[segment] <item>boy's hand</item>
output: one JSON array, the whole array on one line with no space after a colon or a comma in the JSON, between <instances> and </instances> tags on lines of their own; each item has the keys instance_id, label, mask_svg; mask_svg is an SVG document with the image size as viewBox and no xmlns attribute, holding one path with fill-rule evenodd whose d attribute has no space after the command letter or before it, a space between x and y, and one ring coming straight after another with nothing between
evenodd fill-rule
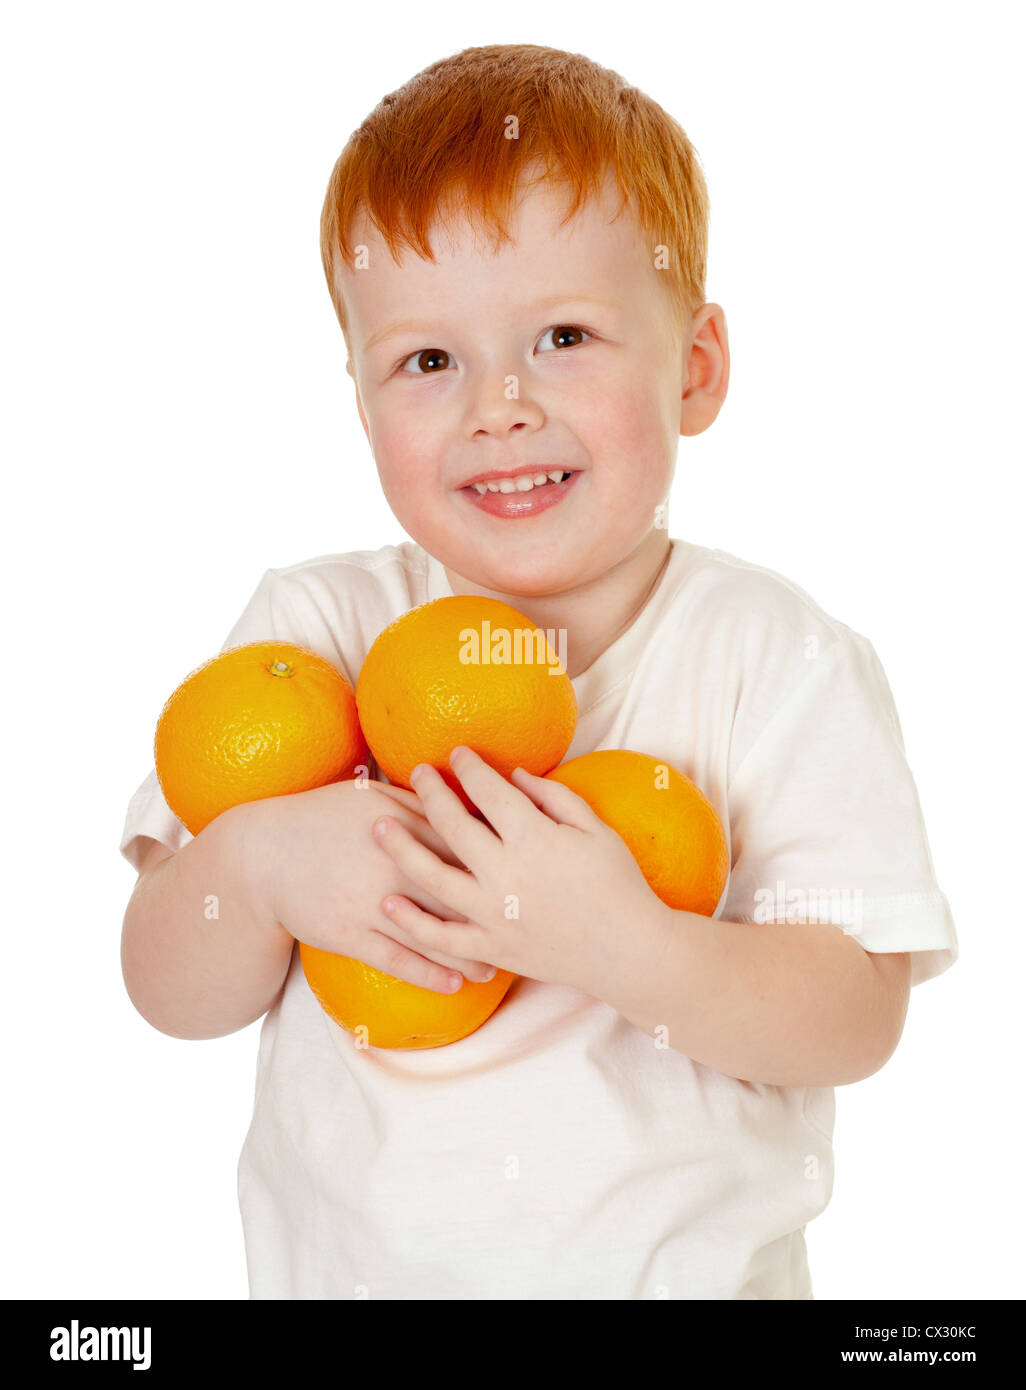
<instances>
[{"instance_id":1,"label":"boy's hand","mask_svg":"<svg viewBox=\"0 0 1026 1390\"><path fill-rule=\"evenodd\" d=\"M500 968L544 982L571 985L602 999L645 950L656 950L667 910L650 888L625 842L571 789L516 768L512 785L469 748L456 748L449 759L454 773L489 825L472 816L434 768L423 764L414 783L428 821L467 866L466 870L443 863L390 814L374 824L375 837L410 881L456 907L459 918L425 911L407 896L392 894L382 907L420 950L485 960Z\"/></svg>"},{"instance_id":2,"label":"boy's hand","mask_svg":"<svg viewBox=\"0 0 1026 1390\"><path fill-rule=\"evenodd\" d=\"M404 981L451 994L450 974L456 969L475 982L488 976L489 964L424 947L380 911L381 900L390 893L403 893L428 910L445 916L454 909L404 876L374 842L369 827L385 810L402 826L412 842L456 874L460 862L419 811L417 797L409 790L374 781L359 786L351 779L300 793L245 804L241 845L245 877L264 908L296 939L324 950L352 957Z\"/></svg>"}]
</instances>

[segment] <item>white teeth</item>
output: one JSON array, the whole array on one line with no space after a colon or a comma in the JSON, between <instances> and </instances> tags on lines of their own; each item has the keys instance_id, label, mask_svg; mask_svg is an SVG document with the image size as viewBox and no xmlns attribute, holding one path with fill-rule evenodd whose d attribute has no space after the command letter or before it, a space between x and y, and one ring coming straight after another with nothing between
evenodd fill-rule
<instances>
[{"instance_id":1,"label":"white teeth","mask_svg":"<svg viewBox=\"0 0 1026 1390\"><path fill-rule=\"evenodd\" d=\"M540 472L533 475L523 474L515 478L506 478L475 483L472 485L479 495L483 495L487 492L496 492L509 493L515 491L527 492L537 486L543 486L549 481L557 483L563 479L566 470L554 470L547 473Z\"/></svg>"}]
</instances>

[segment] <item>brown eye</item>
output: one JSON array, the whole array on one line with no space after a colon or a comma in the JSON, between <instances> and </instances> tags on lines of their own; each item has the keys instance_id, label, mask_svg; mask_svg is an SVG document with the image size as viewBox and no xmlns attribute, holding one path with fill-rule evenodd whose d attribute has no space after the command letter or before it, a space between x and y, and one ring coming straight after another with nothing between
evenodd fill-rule
<instances>
[{"instance_id":1,"label":"brown eye","mask_svg":"<svg viewBox=\"0 0 1026 1390\"><path fill-rule=\"evenodd\" d=\"M571 345L577 341L582 340L582 335L580 330L573 326L568 325L566 326L561 326L555 330L556 339L563 339L560 345L565 346L567 337L572 340Z\"/></svg>"},{"instance_id":2,"label":"brown eye","mask_svg":"<svg viewBox=\"0 0 1026 1390\"><path fill-rule=\"evenodd\" d=\"M411 356L403 367L406 371L406 365L411 362L415 362L420 370L410 374L435 374L439 368L429 365L433 363L437 363L439 359L445 359L440 370L444 370L448 365L449 355L444 350L436 349L425 349L417 354Z\"/></svg>"},{"instance_id":3,"label":"brown eye","mask_svg":"<svg viewBox=\"0 0 1026 1390\"><path fill-rule=\"evenodd\" d=\"M574 325L557 325L545 332L542 341L551 334L557 347L569 347L576 346L586 338L591 336L588 332Z\"/></svg>"}]
</instances>

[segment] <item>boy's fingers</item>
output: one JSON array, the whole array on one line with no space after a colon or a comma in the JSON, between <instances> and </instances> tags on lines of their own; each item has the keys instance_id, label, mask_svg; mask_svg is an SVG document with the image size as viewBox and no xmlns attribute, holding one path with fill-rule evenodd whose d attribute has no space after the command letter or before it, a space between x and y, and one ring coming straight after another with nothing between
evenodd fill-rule
<instances>
[{"instance_id":1,"label":"boy's fingers","mask_svg":"<svg viewBox=\"0 0 1026 1390\"><path fill-rule=\"evenodd\" d=\"M488 963L426 949L424 943L417 940L391 915L382 914L386 922L379 930L381 935L392 938L400 944L449 970L456 970L473 982L484 982L493 968ZM417 896L406 894L409 900L438 917L439 912L431 907L419 902ZM440 908L442 920L446 919L446 910ZM451 916L448 920L457 920Z\"/></svg>"},{"instance_id":2,"label":"boy's fingers","mask_svg":"<svg viewBox=\"0 0 1026 1390\"><path fill-rule=\"evenodd\" d=\"M515 768L510 779L521 788L528 797L555 822L587 831L601 830L605 825L583 798L563 783L529 773L525 768Z\"/></svg>"},{"instance_id":3,"label":"boy's fingers","mask_svg":"<svg viewBox=\"0 0 1026 1390\"><path fill-rule=\"evenodd\" d=\"M416 903L400 895L390 894L382 903L382 910L391 922L411 935L420 951L429 953L434 958L447 958L461 949L473 949L476 944L482 942L485 934L478 924L464 920L459 923L453 919L439 919L435 915L424 912Z\"/></svg>"},{"instance_id":4,"label":"boy's fingers","mask_svg":"<svg viewBox=\"0 0 1026 1390\"><path fill-rule=\"evenodd\" d=\"M447 842L435 829L425 817L417 817L416 821L407 827L412 835L416 838L438 857L446 863L462 870L467 867L460 858L456 855Z\"/></svg>"},{"instance_id":5,"label":"boy's fingers","mask_svg":"<svg viewBox=\"0 0 1026 1390\"><path fill-rule=\"evenodd\" d=\"M421 908L442 920L463 921L470 920L463 914L458 912L449 904L444 903L416 885L411 880L407 880L400 876L400 886L396 891L403 896L407 897Z\"/></svg>"},{"instance_id":6,"label":"boy's fingers","mask_svg":"<svg viewBox=\"0 0 1026 1390\"><path fill-rule=\"evenodd\" d=\"M419 813L419 803L416 793L406 788L383 782L373 781L368 784L373 790L383 794L410 810Z\"/></svg>"},{"instance_id":7,"label":"boy's fingers","mask_svg":"<svg viewBox=\"0 0 1026 1390\"><path fill-rule=\"evenodd\" d=\"M399 888L399 895L408 899L423 911L437 917L440 921L465 922L469 920L465 915L457 912L449 905L442 902L409 882ZM493 967L480 960L429 951L429 957L465 974L467 978L477 981L482 981ZM401 927L394 917L388 915L389 926L379 928L383 933L388 932L413 949L424 952L424 944L414 938Z\"/></svg>"},{"instance_id":8,"label":"boy's fingers","mask_svg":"<svg viewBox=\"0 0 1026 1390\"><path fill-rule=\"evenodd\" d=\"M380 933L380 951L370 953L376 958L366 963L402 981L447 994L455 993L451 980L453 970L448 966L439 964L425 957L415 949L411 949L389 936Z\"/></svg>"},{"instance_id":9,"label":"boy's fingers","mask_svg":"<svg viewBox=\"0 0 1026 1390\"><path fill-rule=\"evenodd\" d=\"M420 771L416 783L424 814L428 817L432 826L459 857L472 871L475 865L480 869L487 857L500 844L495 834L488 826L470 814L460 798L447 784L439 772L430 765L424 765Z\"/></svg>"},{"instance_id":10,"label":"boy's fingers","mask_svg":"<svg viewBox=\"0 0 1026 1390\"><path fill-rule=\"evenodd\" d=\"M463 914L468 891L476 885L471 874L445 863L424 845L394 817L384 817L375 822L372 828L375 838L400 870L420 888Z\"/></svg>"},{"instance_id":11,"label":"boy's fingers","mask_svg":"<svg viewBox=\"0 0 1026 1390\"><path fill-rule=\"evenodd\" d=\"M500 839L505 840L513 836L533 810L530 799L478 754L468 747L458 746L450 755L450 767L469 797L480 809Z\"/></svg>"},{"instance_id":12,"label":"boy's fingers","mask_svg":"<svg viewBox=\"0 0 1026 1390\"><path fill-rule=\"evenodd\" d=\"M447 863L462 869L466 867L446 841L431 824L424 814L423 804L415 792L390 784L374 782L373 786L387 795L396 804L397 810L390 813L435 854Z\"/></svg>"},{"instance_id":13,"label":"boy's fingers","mask_svg":"<svg viewBox=\"0 0 1026 1390\"><path fill-rule=\"evenodd\" d=\"M395 819L419 841L446 863L462 869L466 867L454 852L446 841L431 824L423 813L423 807L414 793L408 793L417 804L415 808L407 809L405 803L397 803L394 810L387 813Z\"/></svg>"}]
</instances>

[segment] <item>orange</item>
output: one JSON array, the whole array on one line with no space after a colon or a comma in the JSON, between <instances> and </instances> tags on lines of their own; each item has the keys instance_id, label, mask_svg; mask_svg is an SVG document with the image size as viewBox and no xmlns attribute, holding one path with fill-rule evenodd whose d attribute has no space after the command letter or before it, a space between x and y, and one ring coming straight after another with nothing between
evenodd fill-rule
<instances>
[{"instance_id":1,"label":"orange","mask_svg":"<svg viewBox=\"0 0 1026 1390\"><path fill-rule=\"evenodd\" d=\"M711 917L716 909L729 875L729 852L723 827L712 804L693 781L673 767L651 756L627 750L598 750L569 760L548 773L548 779L562 783L582 797L601 820L614 829L627 844L652 890L671 907Z\"/></svg>"},{"instance_id":2,"label":"orange","mask_svg":"<svg viewBox=\"0 0 1026 1390\"><path fill-rule=\"evenodd\" d=\"M331 663L312 652L286 641L256 642L229 649L192 672L170 696L157 722L154 750L157 776L169 807L194 836L226 809L239 803L303 791L348 778L368 757L351 684Z\"/></svg>"},{"instance_id":3,"label":"orange","mask_svg":"<svg viewBox=\"0 0 1026 1390\"><path fill-rule=\"evenodd\" d=\"M454 1042L478 1029L497 1008L516 977L510 971L498 970L492 980L483 983L464 980L460 990L449 995L399 980L356 959L327 952L300 942L300 954L306 979L322 1008L339 1024L373 1046L386 1049L413 1049L437 1047Z\"/></svg>"},{"instance_id":4,"label":"orange","mask_svg":"<svg viewBox=\"0 0 1026 1390\"><path fill-rule=\"evenodd\" d=\"M409 788L409 774L420 761L434 766L470 809L472 805L449 767L450 751L459 744L469 746L507 779L517 765L542 776L563 759L576 729L577 704L573 686L545 633L522 614L498 600L477 596L448 596L423 604L403 615L380 633L368 652L357 680L356 697L361 725L371 751L388 781Z\"/></svg>"}]
</instances>

